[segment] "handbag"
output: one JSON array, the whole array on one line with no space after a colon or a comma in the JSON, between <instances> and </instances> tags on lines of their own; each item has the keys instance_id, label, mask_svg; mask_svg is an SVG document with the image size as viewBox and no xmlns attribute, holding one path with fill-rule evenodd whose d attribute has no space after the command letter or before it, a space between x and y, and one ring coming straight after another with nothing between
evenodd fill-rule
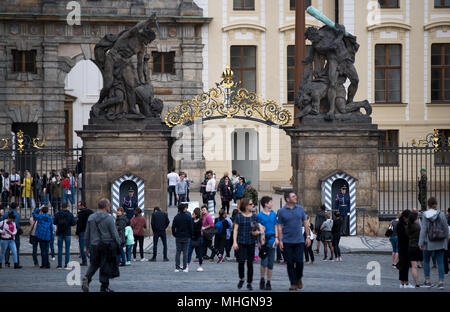
<instances>
[{"instance_id":1,"label":"handbag","mask_svg":"<svg viewBox=\"0 0 450 312\"><path fill-rule=\"evenodd\" d=\"M198 239L194 240L192 238L191 242L191 246L192 248L196 248L200 247L201 243L200 245L201 242L199 237Z\"/></svg>"},{"instance_id":2,"label":"handbag","mask_svg":"<svg viewBox=\"0 0 450 312\"><path fill-rule=\"evenodd\" d=\"M215 227L211 227L206 229L205 228L203 235L207 240L212 240L212 239L217 232L217 228Z\"/></svg>"},{"instance_id":3,"label":"handbag","mask_svg":"<svg viewBox=\"0 0 450 312\"><path fill-rule=\"evenodd\" d=\"M393 233L393 224L391 223L385 233L386 238L387 237L391 237Z\"/></svg>"}]
</instances>

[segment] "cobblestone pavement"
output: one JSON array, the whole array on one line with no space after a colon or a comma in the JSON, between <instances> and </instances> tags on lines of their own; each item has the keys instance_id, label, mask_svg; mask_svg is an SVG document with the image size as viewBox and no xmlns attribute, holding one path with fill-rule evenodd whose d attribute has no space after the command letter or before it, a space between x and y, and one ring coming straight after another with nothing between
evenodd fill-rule
<instances>
[{"instance_id":1,"label":"cobblestone pavement","mask_svg":"<svg viewBox=\"0 0 450 312\"><path fill-rule=\"evenodd\" d=\"M172 236L168 236L170 262L162 262L162 246L159 242L157 262L132 262L132 266L120 267L121 276L111 281L110 287L116 291L124 291L135 292L139 291L160 292L199 292L203 291L222 292L238 291L236 286L238 281L237 262L224 262L220 264L208 262L204 263L205 272L195 272L198 264L192 263L190 273L174 273L175 240ZM343 254L344 262L327 262L323 261L321 256L316 256L316 264L305 265L303 282L304 286L303 291L338 292L353 292L357 291L370 292L390 292L394 291L411 292L422 291L443 292L437 289L399 289L398 276L398 271L391 268L391 256L374 254ZM45 270L33 267L31 256L21 256L21 264L25 267L19 271L11 268L4 268L0 270L0 279L8 282L8 286L0 282L0 291L4 292L9 291L19 292L30 291L58 292L80 292L80 286L69 286L65 280L71 271L63 270L56 270L56 261L51 261L51 270ZM272 282L273 291L288 291L289 284L285 265L275 264ZM372 271L366 268L371 260L380 263L380 286L370 286L367 282L368 273ZM260 275L259 268L259 262L254 267L254 290L258 289ZM91 283L91 291L99 291L98 272ZM431 273L433 282L437 282L437 269L432 269ZM80 261L77 255L71 255L71 261ZM445 283L447 293L450 289L450 284L447 279ZM423 282L423 271L422 268L419 272L420 281ZM88 267L81 267L81 277L86 271ZM145 257L151 257L148 253Z\"/></svg>"}]
</instances>

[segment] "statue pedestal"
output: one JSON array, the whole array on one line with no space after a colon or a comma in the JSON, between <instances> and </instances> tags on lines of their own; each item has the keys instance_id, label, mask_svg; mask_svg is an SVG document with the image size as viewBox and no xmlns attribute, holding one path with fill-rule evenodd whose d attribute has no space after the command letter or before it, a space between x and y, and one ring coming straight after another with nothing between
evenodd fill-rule
<instances>
[{"instance_id":1,"label":"statue pedestal","mask_svg":"<svg viewBox=\"0 0 450 312\"><path fill-rule=\"evenodd\" d=\"M334 199L331 194L323 194L329 192L323 186L328 183L329 188L337 177L342 177L341 173L353 178L353 183L356 205L351 213L355 214L356 229L353 234L362 235L364 222L365 235L378 235L378 194L377 171L378 143L379 133L376 125L369 124L351 125L342 125L321 122L321 124L311 125L303 125L286 129L287 134L291 137L291 146L293 173L293 187L298 197L298 201L309 215L315 215L324 201L324 198L328 198L328 207L334 208ZM365 214L364 218L362 210Z\"/></svg>"},{"instance_id":2,"label":"statue pedestal","mask_svg":"<svg viewBox=\"0 0 450 312\"><path fill-rule=\"evenodd\" d=\"M76 131L78 136L82 138L84 151L83 156L84 160L83 164L84 184L87 206L92 209L97 209L97 202L102 197L109 198L113 204L114 195L120 206L124 199L114 194L114 188L123 180L123 176L134 180L139 190L138 195L138 200L146 211L158 206L163 210L167 210L167 180L169 148L169 142L171 130L158 118L138 121L110 122L99 123L90 121L89 125L85 125L82 131Z\"/></svg>"}]
</instances>

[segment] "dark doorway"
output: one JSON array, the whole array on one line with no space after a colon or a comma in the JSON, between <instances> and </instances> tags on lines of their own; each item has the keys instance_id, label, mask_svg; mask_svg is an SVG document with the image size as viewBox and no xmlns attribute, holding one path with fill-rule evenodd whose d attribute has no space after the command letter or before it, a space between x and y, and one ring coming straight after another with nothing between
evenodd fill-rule
<instances>
[{"instance_id":1,"label":"dark doorway","mask_svg":"<svg viewBox=\"0 0 450 312\"><path fill-rule=\"evenodd\" d=\"M120 195L119 199L120 203L119 206L122 207L124 197L128 195L128 190L131 188L129 187L133 188L134 192L134 194L139 202L137 185L136 184L135 182L131 180L126 180L128 181L124 181L120 186Z\"/></svg>"},{"instance_id":2,"label":"dark doorway","mask_svg":"<svg viewBox=\"0 0 450 312\"><path fill-rule=\"evenodd\" d=\"M24 170L29 170L32 175L36 172L36 157L34 152L32 149L32 140L37 137L38 131L38 123L13 123L11 131L15 133L15 168L23 174ZM24 137L24 149L21 153L18 149L19 147L18 140L18 132L22 130Z\"/></svg>"},{"instance_id":3,"label":"dark doorway","mask_svg":"<svg viewBox=\"0 0 450 312\"><path fill-rule=\"evenodd\" d=\"M332 208L334 211L335 207L335 201L336 197L339 192L341 188L341 187L345 186L347 187L347 191L349 194L349 187L348 182L344 179L338 179L334 181L332 185Z\"/></svg>"}]
</instances>

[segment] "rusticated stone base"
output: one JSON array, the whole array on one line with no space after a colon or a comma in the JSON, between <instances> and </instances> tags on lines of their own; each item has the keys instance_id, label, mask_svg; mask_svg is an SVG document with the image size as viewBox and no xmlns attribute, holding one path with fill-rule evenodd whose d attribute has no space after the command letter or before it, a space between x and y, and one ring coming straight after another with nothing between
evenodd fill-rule
<instances>
[{"instance_id":1,"label":"rusticated stone base","mask_svg":"<svg viewBox=\"0 0 450 312\"><path fill-rule=\"evenodd\" d=\"M84 150L84 184L87 206L92 209L97 209L97 202L102 196L111 200L111 183L121 176L130 173L144 180L145 211L158 206L163 210L167 210L167 180L170 130L158 120L146 120L139 129L125 124L92 124L84 126L83 131L77 131L78 136L82 137Z\"/></svg>"},{"instance_id":2,"label":"rusticated stone base","mask_svg":"<svg viewBox=\"0 0 450 312\"><path fill-rule=\"evenodd\" d=\"M365 235L377 235L378 231L377 174L377 160L379 132L376 125L369 124L365 125L341 126L333 124L329 127L321 127L301 126L297 128L286 129L287 134L291 137L292 163L293 169L293 186L298 198L299 203L303 206L308 214L315 215L322 204L321 184L320 179L337 170L342 171L356 179L357 236L363 234L363 215L360 209L364 209L366 214L364 227Z\"/></svg>"}]
</instances>

